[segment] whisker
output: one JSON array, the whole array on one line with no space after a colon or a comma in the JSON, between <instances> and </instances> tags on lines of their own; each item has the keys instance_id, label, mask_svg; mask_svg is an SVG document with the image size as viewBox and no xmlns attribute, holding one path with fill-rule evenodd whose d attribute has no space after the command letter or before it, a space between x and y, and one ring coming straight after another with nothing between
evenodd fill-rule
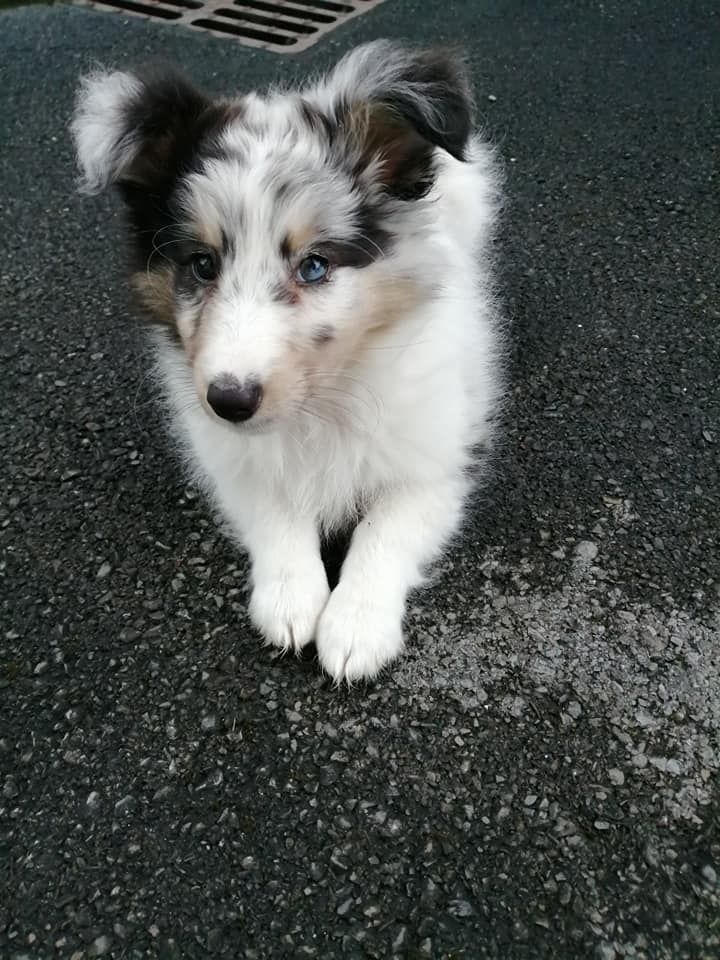
<instances>
[{"instance_id":1,"label":"whisker","mask_svg":"<svg viewBox=\"0 0 720 960\"><path fill-rule=\"evenodd\" d=\"M367 400L360 396L347 390L343 391L342 387L338 385L338 381L345 381L364 391L372 402L379 416L382 409L382 403L372 389L363 381L343 371L325 374L321 373L315 375L315 380L309 380L310 385L316 384L320 390L327 389L332 389L340 392L344 392L347 396L367 404ZM323 377L331 381L330 387L327 383L318 382L318 377Z\"/></svg>"},{"instance_id":2,"label":"whisker","mask_svg":"<svg viewBox=\"0 0 720 960\"><path fill-rule=\"evenodd\" d=\"M380 407L377 401L373 404L368 399L352 393L339 387L327 385L319 388L319 390L314 391L313 396L327 401L331 403L338 403L338 397L345 398L350 401L351 406L345 409L352 409L352 402L359 402L367 409L372 412L379 414ZM331 397L322 397L323 392L330 392L337 396ZM374 395L370 398L375 400Z\"/></svg>"},{"instance_id":3,"label":"whisker","mask_svg":"<svg viewBox=\"0 0 720 960\"><path fill-rule=\"evenodd\" d=\"M378 252L378 256L374 258L373 262L375 262L379 259L385 255L383 249L370 237L366 234L361 233L357 236L363 240L375 247ZM354 245L359 247L359 244L352 244ZM347 241L351 243L353 242Z\"/></svg>"},{"instance_id":4,"label":"whisker","mask_svg":"<svg viewBox=\"0 0 720 960\"><path fill-rule=\"evenodd\" d=\"M343 240L342 244L346 246L353 247L365 254L367 252L366 248L361 245L350 240ZM375 244L379 252L377 256L371 256L370 260L370 264L376 263L383 254L382 250ZM370 239L361 236L361 239L366 239L372 243Z\"/></svg>"}]
</instances>

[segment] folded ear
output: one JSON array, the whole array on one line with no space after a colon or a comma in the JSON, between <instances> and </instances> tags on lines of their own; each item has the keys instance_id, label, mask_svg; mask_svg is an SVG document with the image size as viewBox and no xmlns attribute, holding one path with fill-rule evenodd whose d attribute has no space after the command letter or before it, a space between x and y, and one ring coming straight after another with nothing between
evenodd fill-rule
<instances>
[{"instance_id":1,"label":"folded ear","mask_svg":"<svg viewBox=\"0 0 720 960\"><path fill-rule=\"evenodd\" d=\"M360 168L374 168L374 177L393 194L403 199L423 196L434 178L433 157L436 148L441 148L457 159L464 159L472 122L472 99L469 81L461 59L449 52L440 50L412 51L388 41L377 41L355 49L340 62L311 96L322 110L334 120L341 135Z\"/></svg>"},{"instance_id":2,"label":"folded ear","mask_svg":"<svg viewBox=\"0 0 720 960\"><path fill-rule=\"evenodd\" d=\"M188 161L199 138L217 119L219 107L177 75L168 72L136 74L117 71L109 72L99 71L82 78L77 95L75 111L71 125L81 176L81 189L88 193L96 193L115 183L151 188L176 176Z\"/></svg>"}]
</instances>

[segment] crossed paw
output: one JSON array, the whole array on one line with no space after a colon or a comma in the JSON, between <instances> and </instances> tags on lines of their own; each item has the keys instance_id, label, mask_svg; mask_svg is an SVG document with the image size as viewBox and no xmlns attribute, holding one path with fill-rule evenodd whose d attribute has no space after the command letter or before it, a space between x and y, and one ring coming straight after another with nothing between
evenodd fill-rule
<instances>
[{"instance_id":1,"label":"crossed paw","mask_svg":"<svg viewBox=\"0 0 720 960\"><path fill-rule=\"evenodd\" d=\"M299 652L306 644L315 639L321 666L338 683L373 677L389 662L400 654L403 647L402 624L402 608L391 597L371 596L353 584L341 582L330 594L324 569L321 565L313 569L258 582L253 590L250 606L251 621L269 643L286 651Z\"/></svg>"}]
</instances>

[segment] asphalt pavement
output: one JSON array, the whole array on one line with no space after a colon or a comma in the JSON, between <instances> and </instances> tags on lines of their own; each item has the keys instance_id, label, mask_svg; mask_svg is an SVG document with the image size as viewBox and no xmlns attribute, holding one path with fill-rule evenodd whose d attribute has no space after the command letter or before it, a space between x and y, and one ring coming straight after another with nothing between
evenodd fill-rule
<instances>
[{"instance_id":1,"label":"asphalt pavement","mask_svg":"<svg viewBox=\"0 0 720 960\"><path fill-rule=\"evenodd\" d=\"M63 6L25 8L0 14L0 237L0 958L445 958L652 960L720 957L720 352L718 143L720 139L720 15L711 0L428 3L388 0L299 56L278 56L169 26ZM147 366L141 324L129 311L124 283L122 222L117 201L76 197L67 124L77 75L96 61L121 67L162 56L218 94L241 90L322 68L355 43L378 36L464 44L471 57L481 124L501 150L508 198L498 258L511 333L510 399L495 479L475 500L462 537L439 565L432 586L411 603L407 657L373 685L334 690L311 660L273 659L248 628L244 563L183 477L168 441Z\"/></svg>"}]
</instances>

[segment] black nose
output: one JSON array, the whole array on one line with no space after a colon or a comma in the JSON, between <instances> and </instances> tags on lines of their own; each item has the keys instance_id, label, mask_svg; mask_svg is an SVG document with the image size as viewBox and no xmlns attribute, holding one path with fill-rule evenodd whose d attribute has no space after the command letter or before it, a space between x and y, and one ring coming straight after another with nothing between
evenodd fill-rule
<instances>
[{"instance_id":1,"label":"black nose","mask_svg":"<svg viewBox=\"0 0 720 960\"><path fill-rule=\"evenodd\" d=\"M218 416L231 422L241 422L250 419L259 407L262 397L262 387L252 380L242 385L233 379L213 381L207 390L207 402Z\"/></svg>"}]
</instances>

